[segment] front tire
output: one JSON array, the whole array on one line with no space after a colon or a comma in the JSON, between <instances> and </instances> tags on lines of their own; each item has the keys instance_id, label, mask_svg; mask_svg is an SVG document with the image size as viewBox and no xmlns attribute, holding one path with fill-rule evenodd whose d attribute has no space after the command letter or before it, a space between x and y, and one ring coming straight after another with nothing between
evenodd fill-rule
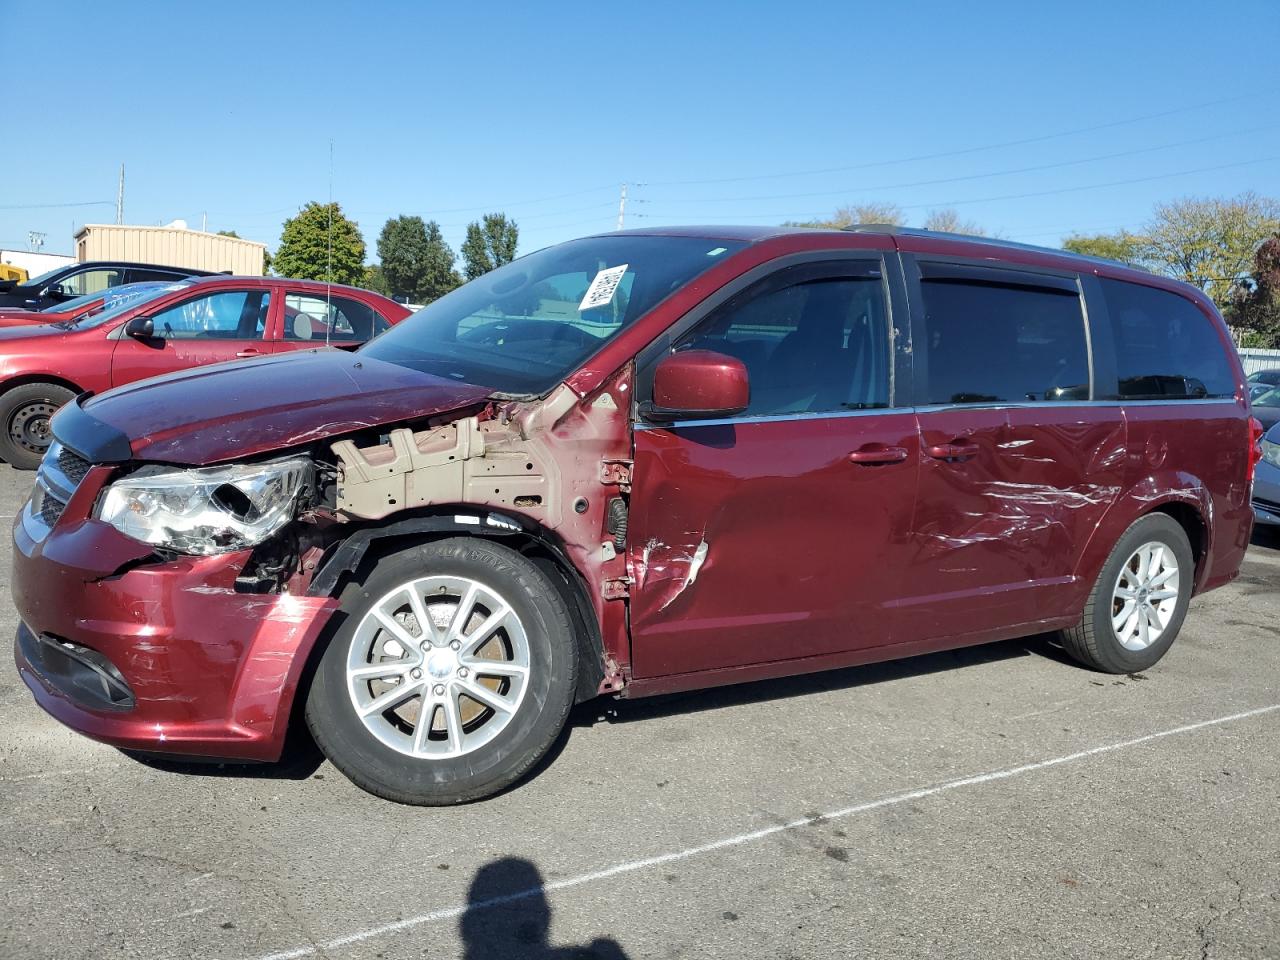
<instances>
[{"instance_id":1,"label":"front tire","mask_svg":"<svg viewBox=\"0 0 1280 960\"><path fill-rule=\"evenodd\" d=\"M1193 587L1195 560L1187 535L1181 526L1167 514L1153 513L1136 520L1122 535L1102 569L1088 599L1080 623L1060 633L1061 644L1072 657L1083 664L1108 673L1131 673L1145 670L1159 661L1172 646L1186 615Z\"/></svg>"},{"instance_id":2,"label":"front tire","mask_svg":"<svg viewBox=\"0 0 1280 960\"><path fill-rule=\"evenodd\" d=\"M383 556L365 582L351 585L342 596L343 621L322 655L306 703L305 718L316 742L331 762L358 786L380 797L414 805L450 805L488 797L520 779L547 753L564 726L576 691L577 641L569 608L553 582L533 562L506 546L477 538L460 537L422 544Z\"/></svg>"},{"instance_id":3,"label":"front tire","mask_svg":"<svg viewBox=\"0 0 1280 960\"><path fill-rule=\"evenodd\" d=\"M31 383L15 387L0 395L0 457L16 469L33 470L38 467L52 439L49 425L52 415L60 407L74 398L73 392L59 385L47 383Z\"/></svg>"}]
</instances>

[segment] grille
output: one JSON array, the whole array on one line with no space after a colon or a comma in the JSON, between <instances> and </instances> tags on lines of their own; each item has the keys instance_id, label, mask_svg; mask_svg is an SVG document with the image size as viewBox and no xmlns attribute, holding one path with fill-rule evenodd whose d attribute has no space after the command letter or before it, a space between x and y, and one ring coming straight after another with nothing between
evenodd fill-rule
<instances>
[{"instance_id":1,"label":"grille","mask_svg":"<svg viewBox=\"0 0 1280 960\"><path fill-rule=\"evenodd\" d=\"M51 528L61 516L66 507L66 503L47 491L37 488L37 495L39 496L38 513L41 520L46 526Z\"/></svg>"},{"instance_id":2,"label":"grille","mask_svg":"<svg viewBox=\"0 0 1280 960\"><path fill-rule=\"evenodd\" d=\"M65 447L60 447L57 456L58 467L66 478L74 485L78 485L91 468L92 464L87 460Z\"/></svg>"}]
</instances>

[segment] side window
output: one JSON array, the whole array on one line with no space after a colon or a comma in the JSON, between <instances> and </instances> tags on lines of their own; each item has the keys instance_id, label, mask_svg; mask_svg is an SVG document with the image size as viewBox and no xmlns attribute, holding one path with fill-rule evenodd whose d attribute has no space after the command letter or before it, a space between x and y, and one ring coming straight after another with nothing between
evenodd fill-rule
<instances>
[{"instance_id":1,"label":"side window","mask_svg":"<svg viewBox=\"0 0 1280 960\"><path fill-rule=\"evenodd\" d=\"M129 283L140 282L171 281L181 279L187 276L185 272L179 269L168 270L131 268L127 271Z\"/></svg>"},{"instance_id":2,"label":"side window","mask_svg":"<svg viewBox=\"0 0 1280 960\"><path fill-rule=\"evenodd\" d=\"M52 286L52 290L68 297L77 297L100 292L110 287L124 283L123 270L117 269L93 269L79 272L66 277Z\"/></svg>"},{"instance_id":3,"label":"side window","mask_svg":"<svg viewBox=\"0 0 1280 960\"><path fill-rule=\"evenodd\" d=\"M933 279L927 277L921 281L926 319L927 403L946 404L1088 400L1090 393L1090 378L1084 317L1078 292L950 277Z\"/></svg>"},{"instance_id":4,"label":"side window","mask_svg":"<svg viewBox=\"0 0 1280 960\"><path fill-rule=\"evenodd\" d=\"M269 291L228 291L215 293L189 300L153 315L154 335L167 339L262 339L269 306Z\"/></svg>"},{"instance_id":5,"label":"side window","mask_svg":"<svg viewBox=\"0 0 1280 960\"><path fill-rule=\"evenodd\" d=\"M358 300L337 296L327 298L313 295L287 294L282 339L291 340L311 340L343 343L362 342L386 328L386 324L370 306Z\"/></svg>"},{"instance_id":6,"label":"side window","mask_svg":"<svg viewBox=\"0 0 1280 960\"><path fill-rule=\"evenodd\" d=\"M1120 399L1181 399L1233 397L1236 389L1235 379L1222 342L1209 320L1193 302L1172 292L1118 280L1102 279L1101 284L1114 336Z\"/></svg>"},{"instance_id":7,"label":"side window","mask_svg":"<svg viewBox=\"0 0 1280 960\"><path fill-rule=\"evenodd\" d=\"M889 373L888 326L883 283L879 277L842 277L809 281L755 293L748 291L728 302L677 345L676 349L708 349L739 358L748 369L751 403L744 416L775 415L888 407L889 399Z\"/></svg>"}]
</instances>

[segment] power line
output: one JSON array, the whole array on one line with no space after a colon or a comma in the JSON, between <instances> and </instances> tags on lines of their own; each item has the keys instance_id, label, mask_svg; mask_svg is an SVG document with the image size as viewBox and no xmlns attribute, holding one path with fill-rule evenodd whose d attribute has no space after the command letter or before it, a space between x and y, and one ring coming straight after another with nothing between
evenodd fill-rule
<instances>
[{"instance_id":1,"label":"power line","mask_svg":"<svg viewBox=\"0 0 1280 960\"><path fill-rule=\"evenodd\" d=\"M1279 124L1268 124L1263 126L1159 145L1071 160L983 173L896 183L876 186L847 188L834 190L776 195L755 195L739 197L722 197L700 198L693 200L652 200L656 203L687 203L738 202L756 200L794 199L841 195L862 194L878 191L961 182L1049 170L1137 155L1253 134L1265 130L1275 129Z\"/></svg>"},{"instance_id":2,"label":"power line","mask_svg":"<svg viewBox=\"0 0 1280 960\"><path fill-rule=\"evenodd\" d=\"M663 181L648 181L646 186L705 185L823 174L875 168L890 165L959 156L989 150L1030 144L1142 122L1261 96L1272 96L1275 91L1267 90L1181 107L1161 112L1032 137L933 153L851 165L799 171L721 178Z\"/></svg>"},{"instance_id":3,"label":"power line","mask_svg":"<svg viewBox=\"0 0 1280 960\"><path fill-rule=\"evenodd\" d=\"M1277 155L1144 177L1133 178L1047 190L968 199L958 199L915 204L899 205L903 209L944 208L970 204L1022 199L1076 192L1169 179L1187 175L1230 169L1253 164L1280 160ZM753 219L774 218L800 219L791 214L775 211L767 213L737 214L737 216ZM705 215L677 217L681 220L705 220ZM652 214L635 214L643 218L658 218Z\"/></svg>"},{"instance_id":4,"label":"power line","mask_svg":"<svg viewBox=\"0 0 1280 960\"><path fill-rule=\"evenodd\" d=\"M69 203L30 204L0 205L0 210L21 210L67 208L103 205L112 206L116 201L104 201L73 202Z\"/></svg>"}]
</instances>

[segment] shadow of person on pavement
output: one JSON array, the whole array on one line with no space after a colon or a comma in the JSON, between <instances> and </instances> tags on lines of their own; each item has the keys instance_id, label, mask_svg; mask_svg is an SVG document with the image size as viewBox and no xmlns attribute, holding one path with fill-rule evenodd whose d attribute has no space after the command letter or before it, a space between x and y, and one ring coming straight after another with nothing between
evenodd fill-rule
<instances>
[{"instance_id":1,"label":"shadow of person on pavement","mask_svg":"<svg viewBox=\"0 0 1280 960\"><path fill-rule=\"evenodd\" d=\"M552 947L549 943L551 908L545 894L544 881L537 867L526 859L506 857L487 864L477 871L468 893L467 909L458 922L466 960L627 960L627 955L615 940L598 938L588 945Z\"/></svg>"}]
</instances>

